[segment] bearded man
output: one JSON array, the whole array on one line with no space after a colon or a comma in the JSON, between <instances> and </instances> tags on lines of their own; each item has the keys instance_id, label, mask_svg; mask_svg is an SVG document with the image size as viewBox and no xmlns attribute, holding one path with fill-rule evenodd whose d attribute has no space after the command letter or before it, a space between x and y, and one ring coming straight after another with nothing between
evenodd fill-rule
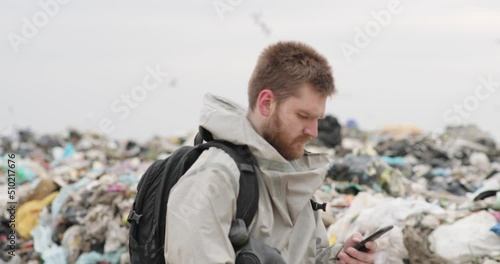
<instances>
[{"instance_id":1,"label":"bearded man","mask_svg":"<svg viewBox=\"0 0 500 264\"><path fill-rule=\"evenodd\" d=\"M342 244L329 245L324 225L318 213L311 209L310 199L323 182L328 168L328 159L323 155L309 153L303 149L308 141L318 135L318 119L324 118L326 101L335 91L334 81L331 68L325 57L309 46L298 42L280 42L263 49L248 85L248 109L222 97L209 94L205 96L200 122L200 126L211 132L215 139L248 146L258 165L257 173L259 194L258 209L248 229L253 238L279 251L285 263L345 263L354 264L374 262L376 245L373 241L366 244L367 252L359 251L352 247L361 241L362 235L357 232ZM211 148L205 151L172 189L168 201L164 252L166 263L235 263L236 254L228 237L236 211L240 173L234 160L221 149ZM225 169L208 169L212 164L223 165ZM193 208L186 218L186 208ZM203 206L198 205L203 199Z\"/></svg>"}]
</instances>

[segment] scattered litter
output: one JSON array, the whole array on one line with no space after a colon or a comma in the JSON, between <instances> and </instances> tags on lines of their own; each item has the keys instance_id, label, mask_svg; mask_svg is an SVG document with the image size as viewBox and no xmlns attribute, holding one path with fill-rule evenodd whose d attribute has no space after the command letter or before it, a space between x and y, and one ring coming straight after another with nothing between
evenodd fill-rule
<instances>
[{"instance_id":1,"label":"scattered litter","mask_svg":"<svg viewBox=\"0 0 500 264\"><path fill-rule=\"evenodd\" d=\"M332 162L324 183L315 194L317 200L328 203L327 210L321 213L331 244L343 241L352 233L358 231L367 235L386 225L395 225L392 230L377 240L379 248L375 263L497 263L500 259L500 148L492 137L475 126L450 127L440 134L427 134L416 126L388 126L379 131L363 131L357 121L352 119L342 126L335 117L329 116L319 123L319 136L306 148L327 152ZM144 143L131 140L117 141L92 132L68 131L67 135L37 135L25 129L0 138L0 170L3 174L8 170L6 153L15 153L17 169L17 257L11 258L4 249L0 255L0 263L130 263L128 255L128 224L126 219L136 194L136 188L141 176L156 159L164 158L184 144L192 144L193 135L171 138L155 137ZM9 233L8 216L5 197L0 197L0 234ZM6 250L8 241L5 236L0 235L0 246ZM1 188L7 189L6 176L0 179Z\"/></svg>"}]
</instances>

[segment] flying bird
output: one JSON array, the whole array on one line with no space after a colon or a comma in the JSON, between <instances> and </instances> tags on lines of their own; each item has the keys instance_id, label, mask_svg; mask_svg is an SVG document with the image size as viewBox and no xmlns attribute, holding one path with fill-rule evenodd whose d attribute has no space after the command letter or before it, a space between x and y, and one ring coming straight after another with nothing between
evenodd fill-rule
<instances>
[{"instance_id":1,"label":"flying bird","mask_svg":"<svg viewBox=\"0 0 500 264\"><path fill-rule=\"evenodd\" d=\"M253 17L254 21L257 25L261 27L261 29L264 33L266 36L270 36L271 32L271 31L267 24L261 19L264 16L264 12L260 11L262 12L255 13L251 16Z\"/></svg>"}]
</instances>

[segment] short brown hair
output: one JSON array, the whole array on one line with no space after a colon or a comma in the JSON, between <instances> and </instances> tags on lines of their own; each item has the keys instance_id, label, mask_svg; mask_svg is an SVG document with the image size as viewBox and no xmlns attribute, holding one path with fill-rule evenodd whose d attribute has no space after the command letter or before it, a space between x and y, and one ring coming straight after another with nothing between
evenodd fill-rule
<instances>
[{"instance_id":1,"label":"short brown hair","mask_svg":"<svg viewBox=\"0 0 500 264\"><path fill-rule=\"evenodd\" d=\"M298 88L305 83L312 85L314 89L326 97L332 95L335 90L332 70L326 58L311 47L305 44L298 42L279 42L269 46L260 54L257 63L249 82L248 91L249 108L253 110L260 92L265 89L271 90L275 96L278 103L295 94Z\"/></svg>"}]
</instances>

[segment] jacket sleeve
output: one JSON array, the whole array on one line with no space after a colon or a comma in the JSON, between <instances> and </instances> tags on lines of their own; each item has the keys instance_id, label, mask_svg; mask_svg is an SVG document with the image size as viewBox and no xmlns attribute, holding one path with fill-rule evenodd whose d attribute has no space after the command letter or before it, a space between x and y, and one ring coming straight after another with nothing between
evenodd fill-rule
<instances>
[{"instance_id":1,"label":"jacket sleeve","mask_svg":"<svg viewBox=\"0 0 500 264\"><path fill-rule=\"evenodd\" d=\"M320 217L318 212L314 212L316 220L316 264L322 264L337 263L336 257L339 252L342 248L343 244L338 243L329 247L329 242L324 224Z\"/></svg>"},{"instance_id":2,"label":"jacket sleeve","mask_svg":"<svg viewBox=\"0 0 500 264\"><path fill-rule=\"evenodd\" d=\"M236 212L236 199L239 188L239 171L233 159L225 152L216 148L211 148L203 152L193 165L172 189L167 204L165 243L164 255L167 264L182 263L188 264L195 263L221 263L232 264L235 260L235 253L228 237L232 219Z\"/></svg>"}]
</instances>

